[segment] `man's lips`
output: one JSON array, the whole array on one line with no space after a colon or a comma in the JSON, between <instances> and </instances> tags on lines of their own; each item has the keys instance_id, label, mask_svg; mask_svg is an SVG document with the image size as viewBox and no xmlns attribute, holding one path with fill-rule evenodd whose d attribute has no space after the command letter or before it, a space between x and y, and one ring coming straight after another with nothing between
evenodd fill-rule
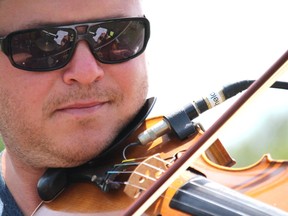
<instances>
[{"instance_id":1,"label":"man's lips","mask_svg":"<svg viewBox=\"0 0 288 216\"><path fill-rule=\"evenodd\" d=\"M95 113L98 110L104 105L108 102L100 102L96 101L98 102L77 102L70 104L65 105L57 109L56 112L67 113L67 114L76 115L82 115Z\"/></svg>"}]
</instances>

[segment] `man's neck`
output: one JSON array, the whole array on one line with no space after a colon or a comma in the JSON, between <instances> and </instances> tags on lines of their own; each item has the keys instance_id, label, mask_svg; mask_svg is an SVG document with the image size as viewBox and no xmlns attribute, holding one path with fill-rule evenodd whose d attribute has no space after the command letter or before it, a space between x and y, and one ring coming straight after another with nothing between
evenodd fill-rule
<instances>
[{"instance_id":1,"label":"man's neck","mask_svg":"<svg viewBox=\"0 0 288 216\"><path fill-rule=\"evenodd\" d=\"M14 198L16 202L22 211L26 215L31 215L41 201L38 195L37 190L37 184L38 180L45 170L43 169L36 169L29 167L17 160L13 160L13 157L4 149L2 160L2 167L3 177L6 183L6 184Z\"/></svg>"}]
</instances>

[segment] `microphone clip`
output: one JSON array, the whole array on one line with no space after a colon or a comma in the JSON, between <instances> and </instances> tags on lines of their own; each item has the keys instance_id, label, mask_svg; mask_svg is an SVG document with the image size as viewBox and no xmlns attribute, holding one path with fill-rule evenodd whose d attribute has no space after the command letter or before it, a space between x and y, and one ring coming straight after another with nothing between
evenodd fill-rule
<instances>
[{"instance_id":1,"label":"microphone clip","mask_svg":"<svg viewBox=\"0 0 288 216\"><path fill-rule=\"evenodd\" d=\"M182 109L180 110L175 112L169 115L164 117L169 124L171 129L181 141L185 139L189 136L195 133L196 131L195 125L193 123L190 119L186 111Z\"/></svg>"}]
</instances>

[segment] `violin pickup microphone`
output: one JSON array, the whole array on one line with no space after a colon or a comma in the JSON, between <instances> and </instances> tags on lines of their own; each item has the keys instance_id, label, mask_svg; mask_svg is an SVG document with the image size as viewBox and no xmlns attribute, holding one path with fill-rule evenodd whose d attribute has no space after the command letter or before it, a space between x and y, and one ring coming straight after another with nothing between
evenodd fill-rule
<instances>
[{"instance_id":1,"label":"violin pickup microphone","mask_svg":"<svg viewBox=\"0 0 288 216\"><path fill-rule=\"evenodd\" d=\"M163 135L172 131L173 131L180 140L182 140L186 138L190 135L195 133L196 131L195 126L187 114L187 111L184 109L163 117L165 118L159 122L146 130L139 135L138 136L138 141L143 145L145 145L149 143L159 137Z\"/></svg>"},{"instance_id":2,"label":"violin pickup microphone","mask_svg":"<svg viewBox=\"0 0 288 216\"><path fill-rule=\"evenodd\" d=\"M138 141L143 145L145 145L153 141L159 137L167 133L171 130L170 125L167 121L168 120L164 119L162 120L146 130L140 134L138 136Z\"/></svg>"},{"instance_id":3,"label":"violin pickup microphone","mask_svg":"<svg viewBox=\"0 0 288 216\"><path fill-rule=\"evenodd\" d=\"M161 136L172 131L176 134L178 138L182 140L195 133L196 131L195 126L192 121L194 119L204 112L222 103L226 100L232 97L246 89L251 85L253 81L244 80L244 81L237 82L223 87L221 91L215 92L211 92L208 97L204 97L197 101L189 104L185 106L182 110L176 112L168 116L164 116L164 119L159 122L138 135L138 140L142 145L146 145Z\"/></svg>"}]
</instances>

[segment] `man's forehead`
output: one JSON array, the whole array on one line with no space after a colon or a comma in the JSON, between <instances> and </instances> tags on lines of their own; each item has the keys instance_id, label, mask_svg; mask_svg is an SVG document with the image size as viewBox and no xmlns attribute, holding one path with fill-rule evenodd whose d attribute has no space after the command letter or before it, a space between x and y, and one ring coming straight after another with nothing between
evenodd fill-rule
<instances>
[{"instance_id":1,"label":"man's forehead","mask_svg":"<svg viewBox=\"0 0 288 216\"><path fill-rule=\"evenodd\" d=\"M28 29L42 26L53 25L62 25L90 21L113 18L135 16L143 16L139 0L127 0L123 1L115 0L60 0L36 0L0 0L0 35L5 35L11 32L24 29Z\"/></svg>"},{"instance_id":2,"label":"man's forehead","mask_svg":"<svg viewBox=\"0 0 288 216\"><path fill-rule=\"evenodd\" d=\"M110 16L104 17L100 19L83 20L79 21L79 20L65 22L62 20L51 22L51 20L33 20L30 22L25 23L21 24L21 29L21 30L30 29L42 27L51 26L59 26L64 25L62 26L69 25L85 22L94 22L100 20L98 21L109 19L117 18L126 17L126 16L122 14L118 14L118 15L111 17ZM4 35L2 34L1 33L5 33L7 34L10 32L4 32L4 31L0 29L0 30L0 35ZM20 29L16 29L19 30L20 30Z\"/></svg>"}]
</instances>

